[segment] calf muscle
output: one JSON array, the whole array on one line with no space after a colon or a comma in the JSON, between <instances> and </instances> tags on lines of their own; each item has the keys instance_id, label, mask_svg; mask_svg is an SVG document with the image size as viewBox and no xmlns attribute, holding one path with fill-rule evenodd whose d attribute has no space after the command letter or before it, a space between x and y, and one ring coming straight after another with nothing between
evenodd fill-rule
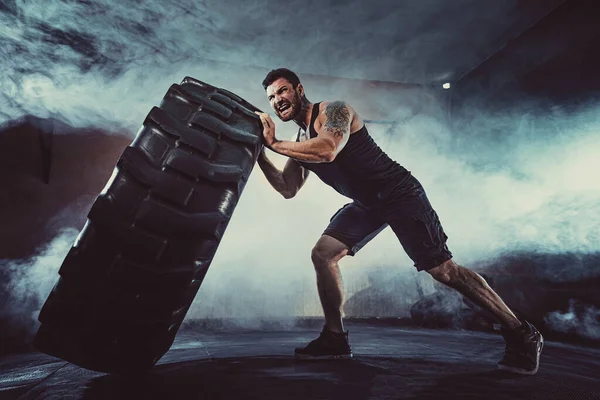
<instances>
[{"instance_id":1,"label":"calf muscle","mask_svg":"<svg viewBox=\"0 0 600 400\"><path fill-rule=\"evenodd\" d=\"M516 328L522 324L519 320L498 295L479 274L467 268L461 266L452 262L448 262L429 271L428 271L435 279L456 290L474 303L492 313L501 324L509 328Z\"/></svg>"}]
</instances>

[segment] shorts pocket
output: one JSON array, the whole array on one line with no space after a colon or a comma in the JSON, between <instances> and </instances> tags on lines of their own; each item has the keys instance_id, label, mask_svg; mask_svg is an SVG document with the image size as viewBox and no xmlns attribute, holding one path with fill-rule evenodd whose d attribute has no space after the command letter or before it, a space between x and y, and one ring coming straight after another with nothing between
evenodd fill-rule
<instances>
[{"instance_id":1,"label":"shorts pocket","mask_svg":"<svg viewBox=\"0 0 600 400\"><path fill-rule=\"evenodd\" d=\"M448 238L442 227L436 212L432 208L413 217L419 226L420 224L427 234L422 236L422 243L426 248L441 249Z\"/></svg>"}]
</instances>

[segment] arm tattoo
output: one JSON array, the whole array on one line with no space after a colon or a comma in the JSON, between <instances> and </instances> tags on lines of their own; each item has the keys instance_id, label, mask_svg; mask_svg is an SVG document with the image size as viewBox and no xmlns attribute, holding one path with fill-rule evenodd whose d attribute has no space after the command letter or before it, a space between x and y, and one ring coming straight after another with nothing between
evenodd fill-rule
<instances>
[{"instance_id":1,"label":"arm tattoo","mask_svg":"<svg viewBox=\"0 0 600 400\"><path fill-rule=\"evenodd\" d=\"M344 134L348 132L349 128L349 112L344 102L340 101L336 101L329 103L325 111L326 116L327 120L324 126L326 130L332 133L337 137L343 137Z\"/></svg>"}]
</instances>

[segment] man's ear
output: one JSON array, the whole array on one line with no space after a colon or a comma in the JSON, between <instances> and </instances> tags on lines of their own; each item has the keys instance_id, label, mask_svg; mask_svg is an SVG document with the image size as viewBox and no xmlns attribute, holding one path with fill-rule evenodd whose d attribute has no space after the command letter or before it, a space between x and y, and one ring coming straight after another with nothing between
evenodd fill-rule
<instances>
[{"instance_id":1,"label":"man's ear","mask_svg":"<svg viewBox=\"0 0 600 400\"><path fill-rule=\"evenodd\" d=\"M305 96L304 95L304 89L301 83L299 83L296 89L300 96L301 97Z\"/></svg>"}]
</instances>

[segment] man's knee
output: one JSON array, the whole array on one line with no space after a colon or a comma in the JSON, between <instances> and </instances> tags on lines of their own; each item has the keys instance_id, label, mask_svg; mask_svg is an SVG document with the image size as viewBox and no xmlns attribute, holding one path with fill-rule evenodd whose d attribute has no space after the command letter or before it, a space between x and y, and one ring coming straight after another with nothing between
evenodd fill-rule
<instances>
[{"instance_id":1,"label":"man's knee","mask_svg":"<svg viewBox=\"0 0 600 400\"><path fill-rule=\"evenodd\" d=\"M455 263L452 259L450 259L439 265L433 268L426 270L435 280L444 284L448 285L455 281L459 279L460 271L461 267Z\"/></svg>"},{"instance_id":2,"label":"man's knee","mask_svg":"<svg viewBox=\"0 0 600 400\"><path fill-rule=\"evenodd\" d=\"M326 268L330 265L337 262L347 254L348 250L347 246L336 239L328 236L322 236L312 249L311 256L312 261L316 269Z\"/></svg>"}]
</instances>

